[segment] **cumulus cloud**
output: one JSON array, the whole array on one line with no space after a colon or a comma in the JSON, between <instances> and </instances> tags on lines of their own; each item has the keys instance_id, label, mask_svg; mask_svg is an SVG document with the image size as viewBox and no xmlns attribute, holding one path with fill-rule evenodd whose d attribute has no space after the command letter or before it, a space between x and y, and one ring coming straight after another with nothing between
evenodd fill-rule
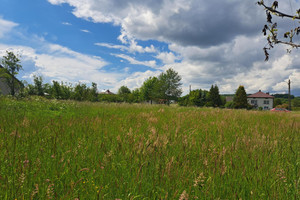
<instances>
[{"instance_id":1,"label":"cumulus cloud","mask_svg":"<svg viewBox=\"0 0 300 200\"><path fill-rule=\"evenodd\" d=\"M73 51L65 47L55 44L51 44L47 43L38 51L43 51L43 53L39 53L34 49L30 47L24 46L11 46L0 44L0 56L5 55L5 51L7 50L15 52L17 54L21 55L21 59L22 63L27 62L31 62L35 67L31 73L32 74L26 74L25 77L31 77L35 74L41 75L48 80L55 80L73 83L76 83L80 80L85 83L97 82L98 87L107 87L111 88L115 86L115 83L120 81L120 80L124 79L124 74L112 72L108 72L102 69L102 68L108 64L106 61L99 57L83 54ZM28 71L26 68L24 71Z\"/></svg>"},{"instance_id":2,"label":"cumulus cloud","mask_svg":"<svg viewBox=\"0 0 300 200\"><path fill-rule=\"evenodd\" d=\"M260 89L268 91L281 92L285 91L285 81L290 78L294 84L295 91L300 91L300 85L298 80L300 64L295 53L287 55L283 46L277 46L271 52L270 62L263 62L264 56L262 49L265 45L266 41L261 34L261 30L266 21L265 13L263 9L255 4L257 0L248 0L244 1L238 0L213 0L209 1L201 0L150 0L146 1L134 0L121 1L117 0L47 0L51 3L57 5L66 3L73 7L73 13L76 17L97 23L111 23L121 27L121 32L118 38L122 45L118 45L103 43L97 43L97 45L109 48L117 49L131 53L155 53L154 58L161 60L164 65L162 69L172 67L182 75L185 89L190 83L196 88L208 89L211 84L219 84L221 93L233 93L240 84L244 84L248 92L254 92ZM168 44L170 50L159 52L154 46L142 47L137 42L141 40L156 40ZM124 54L116 54L114 55L126 60L133 64L142 64L158 69L155 59L149 63L137 60ZM291 8L288 2L280 1L279 10L290 12ZM130 76L131 83L138 83L139 76L143 77L143 71ZM278 18L278 26L286 28L294 24ZM300 8L300 2L295 0L290 0L294 8ZM279 27L280 36L285 31Z\"/></svg>"},{"instance_id":3,"label":"cumulus cloud","mask_svg":"<svg viewBox=\"0 0 300 200\"><path fill-rule=\"evenodd\" d=\"M115 85L112 89L113 91L117 91L121 86L125 85L131 89L136 89L141 87L144 81L150 77L158 76L161 72L159 71L152 71L148 70L144 72L135 72L131 74L128 74L127 77L115 84Z\"/></svg>"},{"instance_id":4,"label":"cumulus cloud","mask_svg":"<svg viewBox=\"0 0 300 200\"><path fill-rule=\"evenodd\" d=\"M156 53L157 51L153 45L147 46L148 47L143 47L137 44L137 42L133 40L132 39L129 43L129 45L126 41L127 46L123 45L117 45L106 43L95 43L95 45L104 47L114 49L118 49L122 51L126 51L132 53L138 52L139 53Z\"/></svg>"},{"instance_id":5,"label":"cumulus cloud","mask_svg":"<svg viewBox=\"0 0 300 200\"><path fill-rule=\"evenodd\" d=\"M58 4L67 3L73 7L73 14L77 17L97 22L105 23L110 22L121 26L123 30L122 34L144 40L152 39L177 43L183 45L188 45L207 46L227 42L234 38L236 35L245 34L256 34L260 27L258 28L258 22L264 20L264 12L257 8L254 1L224 0L225 1L213 0L209 1L201 0L176 0L172 1L166 0L151 0L147 1L131 0L127 1L109 0L87 0L83 1L73 0L47 0L53 4Z\"/></svg>"},{"instance_id":6,"label":"cumulus cloud","mask_svg":"<svg viewBox=\"0 0 300 200\"><path fill-rule=\"evenodd\" d=\"M0 38L4 37L5 35L11 31L14 27L18 26L18 24L14 22L3 19L0 15Z\"/></svg>"},{"instance_id":7,"label":"cumulus cloud","mask_svg":"<svg viewBox=\"0 0 300 200\"><path fill-rule=\"evenodd\" d=\"M172 52L160 52L157 56L156 54L156 58L160 60L165 64L170 64L175 63L175 61L180 59L181 58L173 54L175 53Z\"/></svg>"}]
</instances>

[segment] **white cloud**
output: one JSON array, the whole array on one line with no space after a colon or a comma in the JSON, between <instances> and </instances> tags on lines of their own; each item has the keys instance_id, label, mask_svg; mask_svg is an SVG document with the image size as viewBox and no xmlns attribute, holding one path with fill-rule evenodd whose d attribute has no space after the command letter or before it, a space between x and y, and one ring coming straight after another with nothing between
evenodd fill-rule
<instances>
[{"instance_id":1,"label":"white cloud","mask_svg":"<svg viewBox=\"0 0 300 200\"><path fill-rule=\"evenodd\" d=\"M114 49L118 49L122 51L126 51L124 50L128 51L129 49L129 48L123 45L117 45L106 43L95 43L95 45L104 47Z\"/></svg>"},{"instance_id":2,"label":"white cloud","mask_svg":"<svg viewBox=\"0 0 300 200\"><path fill-rule=\"evenodd\" d=\"M120 58L124 59L130 62L130 64L137 65L142 65L147 66L153 68L157 68L156 62L155 60L145 61L139 61L127 55L121 54L111 54L113 55Z\"/></svg>"},{"instance_id":3,"label":"white cloud","mask_svg":"<svg viewBox=\"0 0 300 200\"><path fill-rule=\"evenodd\" d=\"M132 90L138 88L140 88L145 80L152 76L152 77L157 76L162 72L158 71L152 71L148 70L144 72L137 72L130 74L128 74L126 78L117 83L113 89L113 91L117 91L121 86L125 85L131 89Z\"/></svg>"},{"instance_id":4,"label":"white cloud","mask_svg":"<svg viewBox=\"0 0 300 200\"><path fill-rule=\"evenodd\" d=\"M148 47L143 47L137 44L138 43L134 40L133 40L126 42L127 46L123 45L117 45L106 43L95 43L95 45L104 47L114 49L118 49L122 51L126 51L132 53L137 53L135 52L142 53L156 53L157 51L153 45L147 46Z\"/></svg>"},{"instance_id":5,"label":"white cloud","mask_svg":"<svg viewBox=\"0 0 300 200\"><path fill-rule=\"evenodd\" d=\"M170 52L163 52L159 53L156 57L156 58L161 60L164 64L171 64L175 63L175 61L180 59L179 57L174 55L174 53Z\"/></svg>"},{"instance_id":6,"label":"white cloud","mask_svg":"<svg viewBox=\"0 0 300 200\"><path fill-rule=\"evenodd\" d=\"M30 47L22 46L11 46L0 44L0 56L4 56L6 50L12 51L21 55L21 62L31 62L35 67L34 71L29 74L27 74L23 77L30 77L34 74L42 75L45 79L50 80L55 80L73 83L78 83L79 80L86 83L96 82L98 85L98 87L107 87L111 88L114 87L116 82L118 82L124 78L124 74L105 71L101 69L109 63L98 57L88 55L79 53L71 50L65 47L56 44L52 44L44 43L42 49L39 49L45 52L43 53L37 53L36 50ZM28 69L24 69L25 72Z\"/></svg>"},{"instance_id":7,"label":"white cloud","mask_svg":"<svg viewBox=\"0 0 300 200\"><path fill-rule=\"evenodd\" d=\"M4 37L5 35L11 31L14 27L18 26L18 24L14 22L3 19L0 15L0 38Z\"/></svg>"},{"instance_id":8,"label":"white cloud","mask_svg":"<svg viewBox=\"0 0 300 200\"><path fill-rule=\"evenodd\" d=\"M72 24L68 22L62 22L62 24L67 26L71 26Z\"/></svg>"},{"instance_id":9,"label":"white cloud","mask_svg":"<svg viewBox=\"0 0 300 200\"><path fill-rule=\"evenodd\" d=\"M79 30L86 33L90 33L90 31L85 29L84 29Z\"/></svg>"},{"instance_id":10,"label":"white cloud","mask_svg":"<svg viewBox=\"0 0 300 200\"><path fill-rule=\"evenodd\" d=\"M80 54L64 47L49 44L44 54L33 53L32 59L40 72L48 76L68 80L94 80L101 79L101 83L116 87L120 84L127 84L131 88L138 87L147 75L160 73L157 69L172 67L182 76L185 91L191 83L193 88L209 89L210 85L217 83L222 93L233 93L240 84L244 84L248 93L255 92L260 89L272 92L273 91L284 92L286 85L286 80L290 78L295 89L300 91L299 74L300 64L294 52L290 55L286 55L284 47L278 46L270 52L271 56L269 63L263 62L264 56L262 49L267 42L260 34L262 26L266 22L264 10L256 5L254 0L243 1L237 0L226 0L222 1L216 0L207 1L203 0L150 0L146 1L134 0L121 1L117 0L47 0L51 3L56 5L67 3L73 7L73 13L76 17L99 23L112 23L121 27L121 32L118 38L123 45L119 45L104 43L95 43L100 46L125 51L129 53L151 53L165 64L163 67L157 66L156 60L140 61L133 57L123 54L112 54L135 65L143 65L155 68L156 72L138 72L131 74L122 69L122 74L109 73L101 71L106 62L93 56ZM160 52L152 45L145 47L140 45L140 41L155 40L169 44L169 50ZM0 38L18 24L13 24L6 25L5 31L0 25ZM287 2L280 2L280 9L290 9ZM299 1L292 0L293 7L300 7Z\"/></svg>"}]
</instances>

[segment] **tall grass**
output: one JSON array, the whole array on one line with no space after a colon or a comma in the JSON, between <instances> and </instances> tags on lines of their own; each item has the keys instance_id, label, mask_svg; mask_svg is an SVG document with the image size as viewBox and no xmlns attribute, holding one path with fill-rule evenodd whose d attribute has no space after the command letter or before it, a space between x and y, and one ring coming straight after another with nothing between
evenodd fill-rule
<instances>
[{"instance_id":1,"label":"tall grass","mask_svg":"<svg viewBox=\"0 0 300 200\"><path fill-rule=\"evenodd\" d=\"M0 199L194 199L299 199L300 169L300 140L300 113L277 113L253 111L140 105L63 102L35 99L18 101L10 99L0 98Z\"/></svg>"}]
</instances>

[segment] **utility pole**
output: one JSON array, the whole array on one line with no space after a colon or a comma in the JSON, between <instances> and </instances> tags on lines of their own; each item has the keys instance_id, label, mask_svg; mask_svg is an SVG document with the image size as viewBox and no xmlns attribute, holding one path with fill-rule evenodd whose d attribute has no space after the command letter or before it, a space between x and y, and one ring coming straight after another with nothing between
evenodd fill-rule
<instances>
[{"instance_id":1,"label":"utility pole","mask_svg":"<svg viewBox=\"0 0 300 200\"><path fill-rule=\"evenodd\" d=\"M189 93L191 93L191 85L189 85Z\"/></svg>"},{"instance_id":2,"label":"utility pole","mask_svg":"<svg viewBox=\"0 0 300 200\"><path fill-rule=\"evenodd\" d=\"M291 110L291 98L290 95L291 97L290 86L291 82L289 78L288 83L288 96L289 108L290 112Z\"/></svg>"}]
</instances>

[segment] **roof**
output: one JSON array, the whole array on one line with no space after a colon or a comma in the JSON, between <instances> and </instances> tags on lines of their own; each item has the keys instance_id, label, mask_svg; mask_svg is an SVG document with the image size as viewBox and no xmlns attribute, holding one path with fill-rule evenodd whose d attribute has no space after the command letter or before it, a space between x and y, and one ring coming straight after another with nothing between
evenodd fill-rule
<instances>
[{"instance_id":1,"label":"roof","mask_svg":"<svg viewBox=\"0 0 300 200\"><path fill-rule=\"evenodd\" d=\"M102 94L115 94L109 91L111 90L101 90L103 91L99 93Z\"/></svg>"},{"instance_id":2,"label":"roof","mask_svg":"<svg viewBox=\"0 0 300 200\"><path fill-rule=\"evenodd\" d=\"M275 97L268 94L261 92L261 90L259 90L259 92L253 94L248 96L247 98L273 98Z\"/></svg>"}]
</instances>

